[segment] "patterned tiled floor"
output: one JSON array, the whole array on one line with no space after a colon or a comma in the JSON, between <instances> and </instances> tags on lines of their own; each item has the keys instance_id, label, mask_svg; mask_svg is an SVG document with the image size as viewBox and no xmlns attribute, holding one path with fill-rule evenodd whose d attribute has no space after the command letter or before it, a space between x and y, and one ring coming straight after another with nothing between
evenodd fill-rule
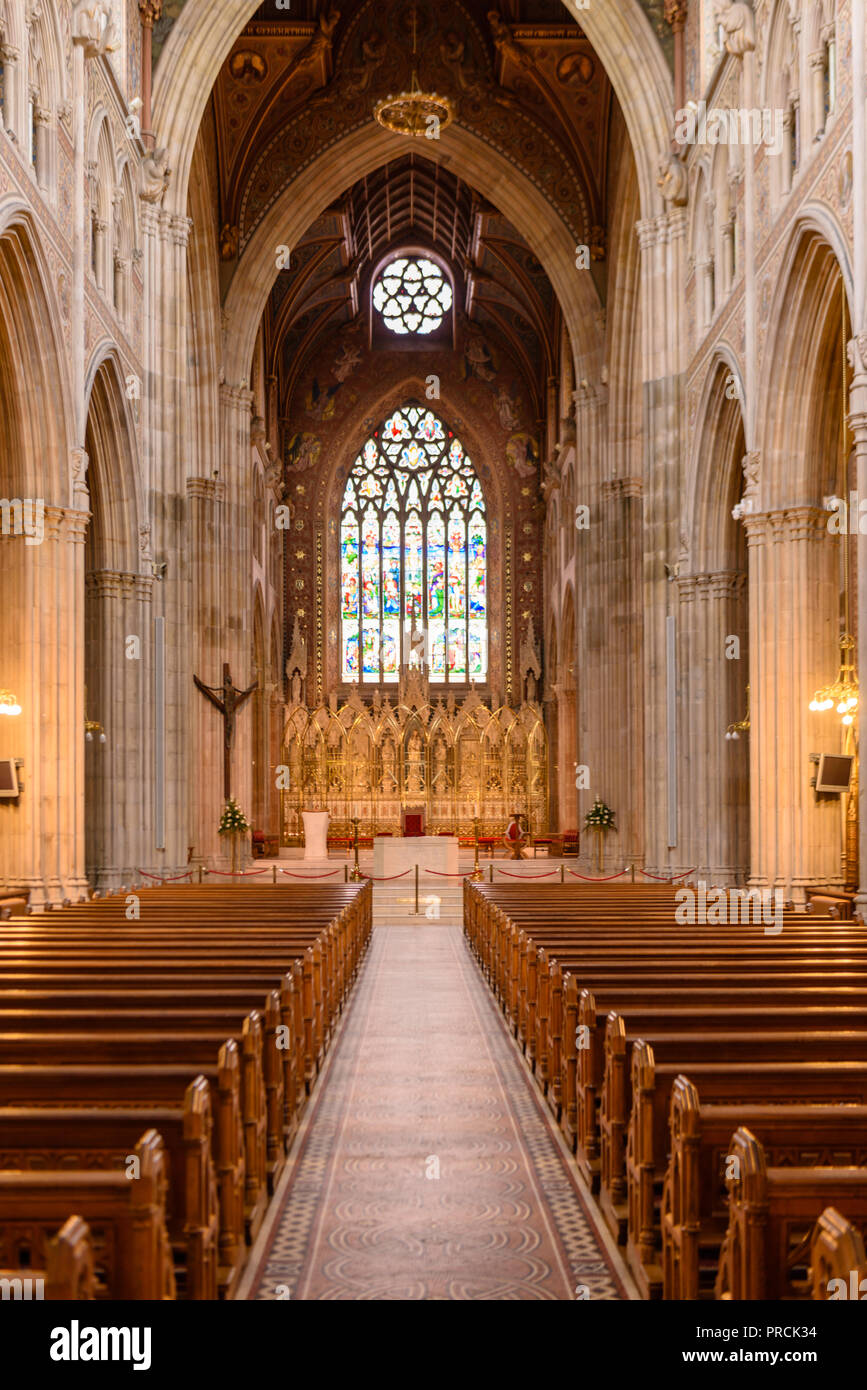
<instances>
[{"instance_id":1,"label":"patterned tiled floor","mask_svg":"<svg viewBox=\"0 0 867 1390\"><path fill-rule=\"evenodd\" d=\"M315 1093L268 1230L255 1254L245 1294L261 1300L571 1300L582 1285L593 1300L626 1297L619 1267L595 1232L569 1162L456 926L424 925L378 927L323 1081Z\"/></svg>"}]
</instances>

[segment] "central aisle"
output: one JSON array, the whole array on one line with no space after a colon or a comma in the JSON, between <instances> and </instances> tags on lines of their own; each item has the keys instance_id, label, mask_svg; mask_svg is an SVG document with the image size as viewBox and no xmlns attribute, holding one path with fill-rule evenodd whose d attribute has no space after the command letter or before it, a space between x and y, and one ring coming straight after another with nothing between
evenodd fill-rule
<instances>
[{"instance_id":1,"label":"central aisle","mask_svg":"<svg viewBox=\"0 0 867 1390\"><path fill-rule=\"evenodd\" d=\"M463 941L461 928L419 918L424 924L375 928L372 944L324 1076L314 1093L266 1234L261 1239L241 1296L258 1299L569 1300L583 1284L593 1299L626 1297L619 1259L609 1254L591 1223L573 1169Z\"/></svg>"}]
</instances>

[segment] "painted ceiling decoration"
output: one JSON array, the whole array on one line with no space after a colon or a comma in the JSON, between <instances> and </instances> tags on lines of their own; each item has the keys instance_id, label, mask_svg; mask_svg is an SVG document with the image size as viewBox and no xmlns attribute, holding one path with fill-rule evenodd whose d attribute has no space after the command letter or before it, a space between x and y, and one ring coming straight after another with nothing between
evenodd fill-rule
<instances>
[{"instance_id":1,"label":"painted ceiling decoration","mask_svg":"<svg viewBox=\"0 0 867 1390\"><path fill-rule=\"evenodd\" d=\"M346 16L336 6L309 19L253 20L236 43L215 87L213 107L220 158L220 185L223 223L236 230L240 254L263 216L304 168L343 136L370 123L378 100L410 87L413 66L412 31L414 13L418 39L417 69L421 86L449 97L458 123L515 163L543 192L578 241L602 247L604 240L608 135L612 98L610 83L580 27L558 5L556 21L507 23L496 10L472 0L368 0Z\"/></svg>"},{"instance_id":2,"label":"painted ceiling decoration","mask_svg":"<svg viewBox=\"0 0 867 1390\"><path fill-rule=\"evenodd\" d=\"M235 42L213 91L211 113L216 144L221 258L225 264L224 288L261 218L305 166L350 132L371 122L378 99L409 86L414 65L422 87L448 95L460 124L514 162L543 191L577 241L590 246L594 275L604 300L609 145L614 98L610 83L586 36L559 0L462 0L370 0L350 9L336 1L298 0L289 13L268 0ZM545 414L546 381L558 368L560 313L544 270L518 232L484 196L427 155L420 139L352 187L310 225L273 287L264 325L270 369L279 380L280 413L287 418L297 384L326 339L368 313L372 273L388 254L429 251L451 270L458 336L475 323L519 376L539 418Z\"/></svg>"}]
</instances>

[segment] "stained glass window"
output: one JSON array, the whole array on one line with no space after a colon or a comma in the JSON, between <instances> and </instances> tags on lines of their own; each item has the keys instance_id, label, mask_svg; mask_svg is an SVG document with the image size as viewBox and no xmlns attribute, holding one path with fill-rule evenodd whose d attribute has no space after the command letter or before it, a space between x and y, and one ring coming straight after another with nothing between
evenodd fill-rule
<instances>
[{"instance_id":1,"label":"stained glass window","mask_svg":"<svg viewBox=\"0 0 867 1390\"><path fill-rule=\"evenodd\" d=\"M439 327L452 304L452 289L441 269L435 262L423 257L400 257L390 262L379 274L373 289L373 303L387 328L397 334L429 334Z\"/></svg>"},{"instance_id":2,"label":"stained glass window","mask_svg":"<svg viewBox=\"0 0 867 1390\"><path fill-rule=\"evenodd\" d=\"M487 677L487 524L483 491L473 465L462 444L435 413L412 402L391 415L364 445L352 468L344 490L341 525L341 644L343 681L397 683L401 666L428 662L432 681L466 684L471 677L481 681Z\"/></svg>"}]
</instances>

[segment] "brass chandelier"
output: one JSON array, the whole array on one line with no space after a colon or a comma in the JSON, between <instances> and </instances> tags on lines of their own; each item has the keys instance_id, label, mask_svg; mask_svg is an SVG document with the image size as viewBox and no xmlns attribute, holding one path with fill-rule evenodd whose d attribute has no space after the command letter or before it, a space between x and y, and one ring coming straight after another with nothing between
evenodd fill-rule
<instances>
[{"instance_id":1,"label":"brass chandelier","mask_svg":"<svg viewBox=\"0 0 867 1390\"><path fill-rule=\"evenodd\" d=\"M383 98L375 105L373 114L377 122L385 129L397 134L417 138L421 137L438 138L440 132L450 124L455 116L450 99L421 89L417 71L416 8L413 4L412 14L413 36L411 88L396 95L390 94Z\"/></svg>"},{"instance_id":2,"label":"brass chandelier","mask_svg":"<svg viewBox=\"0 0 867 1390\"><path fill-rule=\"evenodd\" d=\"M831 684L816 691L809 707L811 711L826 711L836 707L836 712L841 715L843 725L847 727L853 725L858 703L859 684L854 665L855 639L846 632L840 637L840 664L837 679Z\"/></svg>"}]
</instances>

